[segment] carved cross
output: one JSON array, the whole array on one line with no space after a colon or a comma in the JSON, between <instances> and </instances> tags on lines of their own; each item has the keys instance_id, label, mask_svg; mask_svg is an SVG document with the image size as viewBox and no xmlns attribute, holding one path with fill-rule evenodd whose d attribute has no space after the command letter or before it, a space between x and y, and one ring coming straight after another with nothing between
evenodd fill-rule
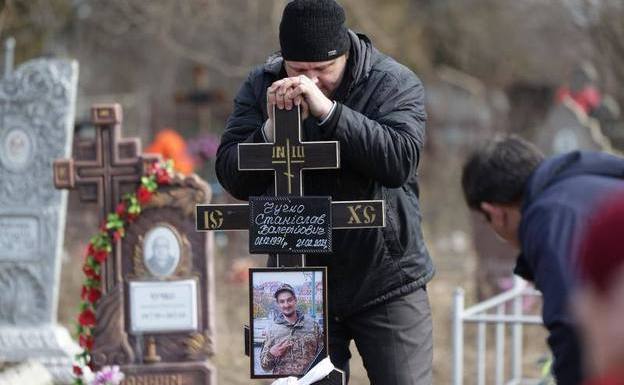
<instances>
[{"instance_id":1,"label":"carved cross","mask_svg":"<svg viewBox=\"0 0 624 385\"><path fill-rule=\"evenodd\" d=\"M100 212L100 222L104 221L109 213L114 209L125 193L134 192L140 183L140 179L147 167L159 158L155 155L141 155L141 144L138 138L121 139L120 134L122 118L122 110L120 104L94 105L91 110L92 120L96 128L95 139L91 141L86 141L78 144L76 158L57 160L53 163L54 186L58 189L79 189L80 201L85 202L97 202ZM104 290L108 291L116 284L115 269L116 258L110 258L103 268L102 277ZM120 251L116 244L114 250L115 255Z\"/></svg>"},{"instance_id":2,"label":"carved cross","mask_svg":"<svg viewBox=\"0 0 624 385\"><path fill-rule=\"evenodd\" d=\"M91 110L92 120L96 128L95 140L78 144L78 152L73 159L55 160L54 165L54 184L57 189L73 189L78 186L81 202L97 202L100 209L100 219L104 220L108 214L112 211L125 193L135 191L146 167L158 158L154 156L141 156L141 145L138 138L121 139L120 133L122 118L122 111L120 104L96 105Z\"/></svg>"}]
</instances>

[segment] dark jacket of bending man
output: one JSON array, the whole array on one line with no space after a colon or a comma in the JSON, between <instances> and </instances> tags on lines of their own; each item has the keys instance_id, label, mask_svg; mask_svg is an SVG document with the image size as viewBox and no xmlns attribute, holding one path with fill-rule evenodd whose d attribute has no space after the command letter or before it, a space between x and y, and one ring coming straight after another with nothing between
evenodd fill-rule
<instances>
[{"instance_id":1,"label":"dark jacket of bending man","mask_svg":"<svg viewBox=\"0 0 624 385\"><path fill-rule=\"evenodd\" d=\"M469 157L463 168L462 184L465 197L470 208L481 212L496 233L520 250L514 273L533 282L543 295L543 321L549 332L548 343L554 355L553 371L558 385L582 384L583 376L582 356L577 327L568 302L576 280L576 255L581 232L595 208L595 204L609 194L624 187L624 159L603 153L577 151L545 159L535 146L514 136L488 142Z\"/></svg>"},{"instance_id":2,"label":"dark jacket of bending man","mask_svg":"<svg viewBox=\"0 0 624 385\"><path fill-rule=\"evenodd\" d=\"M328 324L330 357L337 367L348 370L349 342L355 340L372 384L430 384L432 353L430 310L425 285L433 277L434 268L422 236L418 196L417 169L425 137L424 89L421 82L412 71L375 49L369 38L346 29L344 10L334 0L295 0L286 5L280 26L281 53L270 57L265 64L253 69L237 94L217 155L216 168L219 181L236 198L246 200L249 196L272 195L274 178L271 172L244 172L237 169L237 144L272 141L272 107L289 109L299 104L303 112L303 141L337 140L340 144L341 169L305 171L304 189L305 195L330 196L334 200L384 199L386 207L386 228L335 230L333 234L333 254L307 257L308 266L328 266L329 311Z\"/></svg>"}]
</instances>

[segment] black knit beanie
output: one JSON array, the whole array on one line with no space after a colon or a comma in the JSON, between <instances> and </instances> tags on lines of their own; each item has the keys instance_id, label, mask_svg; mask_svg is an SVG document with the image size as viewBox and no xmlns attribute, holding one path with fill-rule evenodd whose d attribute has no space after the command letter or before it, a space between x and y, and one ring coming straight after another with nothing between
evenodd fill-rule
<instances>
[{"instance_id":1,"label":"black knit beanie","mask_svg":"<svg viewBox=\"0 0 624 385\"><path fill-rule=\"evenodd\" d=\"M340 56L348 50L350 43L347 30L345 26L345 14L343 8L334 0L293 0L287 4L284 10L279 29L279 34L282 57L286 60L309 62L328 61Z\"/></svg>"}]
</instances>

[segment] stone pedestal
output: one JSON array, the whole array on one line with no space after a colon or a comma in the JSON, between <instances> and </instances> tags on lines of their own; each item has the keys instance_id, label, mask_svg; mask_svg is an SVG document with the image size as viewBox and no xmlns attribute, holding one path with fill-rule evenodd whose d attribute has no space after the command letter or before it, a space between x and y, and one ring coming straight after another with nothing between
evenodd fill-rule
<instances>
[{"instance_id":1,"label":"stone pedestal","mask_svg":"<svg viewBox=\"0 0 624 385\"><path fill-rule=\"evenodd\" d=\"M24 363L13 365L7 368L0 369L0 385L53 385L52 377L45 367L39 363L30 361Z\"/></svg>"},{"instance_id":2,"label":"stone pedestal","mask_svg":"<svg viewBox=\"0 0 624 385\"><path fill-rule=\"evenodd\" d=\"M55 384L70 384L73 378L71 369L74 355L79 353L80 349L71 338L67 330L59 326L48 326L44 327L0 327L0 360L7 362L22 362L31 360L44 366L52 376Z\"/></svg>"}]
</instances>

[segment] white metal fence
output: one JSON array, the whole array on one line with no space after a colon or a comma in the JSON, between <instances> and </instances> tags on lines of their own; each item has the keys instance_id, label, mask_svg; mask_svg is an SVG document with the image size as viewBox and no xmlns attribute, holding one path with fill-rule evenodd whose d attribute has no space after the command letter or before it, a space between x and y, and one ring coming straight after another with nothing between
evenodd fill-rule
<instances>
[{"instance_id":1,"label":"white metal fence","mask_svg":"<svg viewBox=\"0 0 624 385\"><path fill-rule=\"evenodd\" d=\"M540 296L540 293L518 277L514 277L514 284L511 289L476 305L465 309L463 289L457 288L454 294L452 323L453 333L453 385L463 385L464 375L464 328L466 323L476 323L476 360L477 366L476 375L476 385L486 385L486 346L487 324L494 325L495 343L494 384L499 385L509 385L532 384L538 383L539 380L523 378L522 368L523 346L523 325L542 325L542 320L541 316L523 314L523 299L528 296ZM510 369L510 378L506 378L505 365L506 352L505 348L507 327L511 328Z\"/></svg>"}]
</instances>

